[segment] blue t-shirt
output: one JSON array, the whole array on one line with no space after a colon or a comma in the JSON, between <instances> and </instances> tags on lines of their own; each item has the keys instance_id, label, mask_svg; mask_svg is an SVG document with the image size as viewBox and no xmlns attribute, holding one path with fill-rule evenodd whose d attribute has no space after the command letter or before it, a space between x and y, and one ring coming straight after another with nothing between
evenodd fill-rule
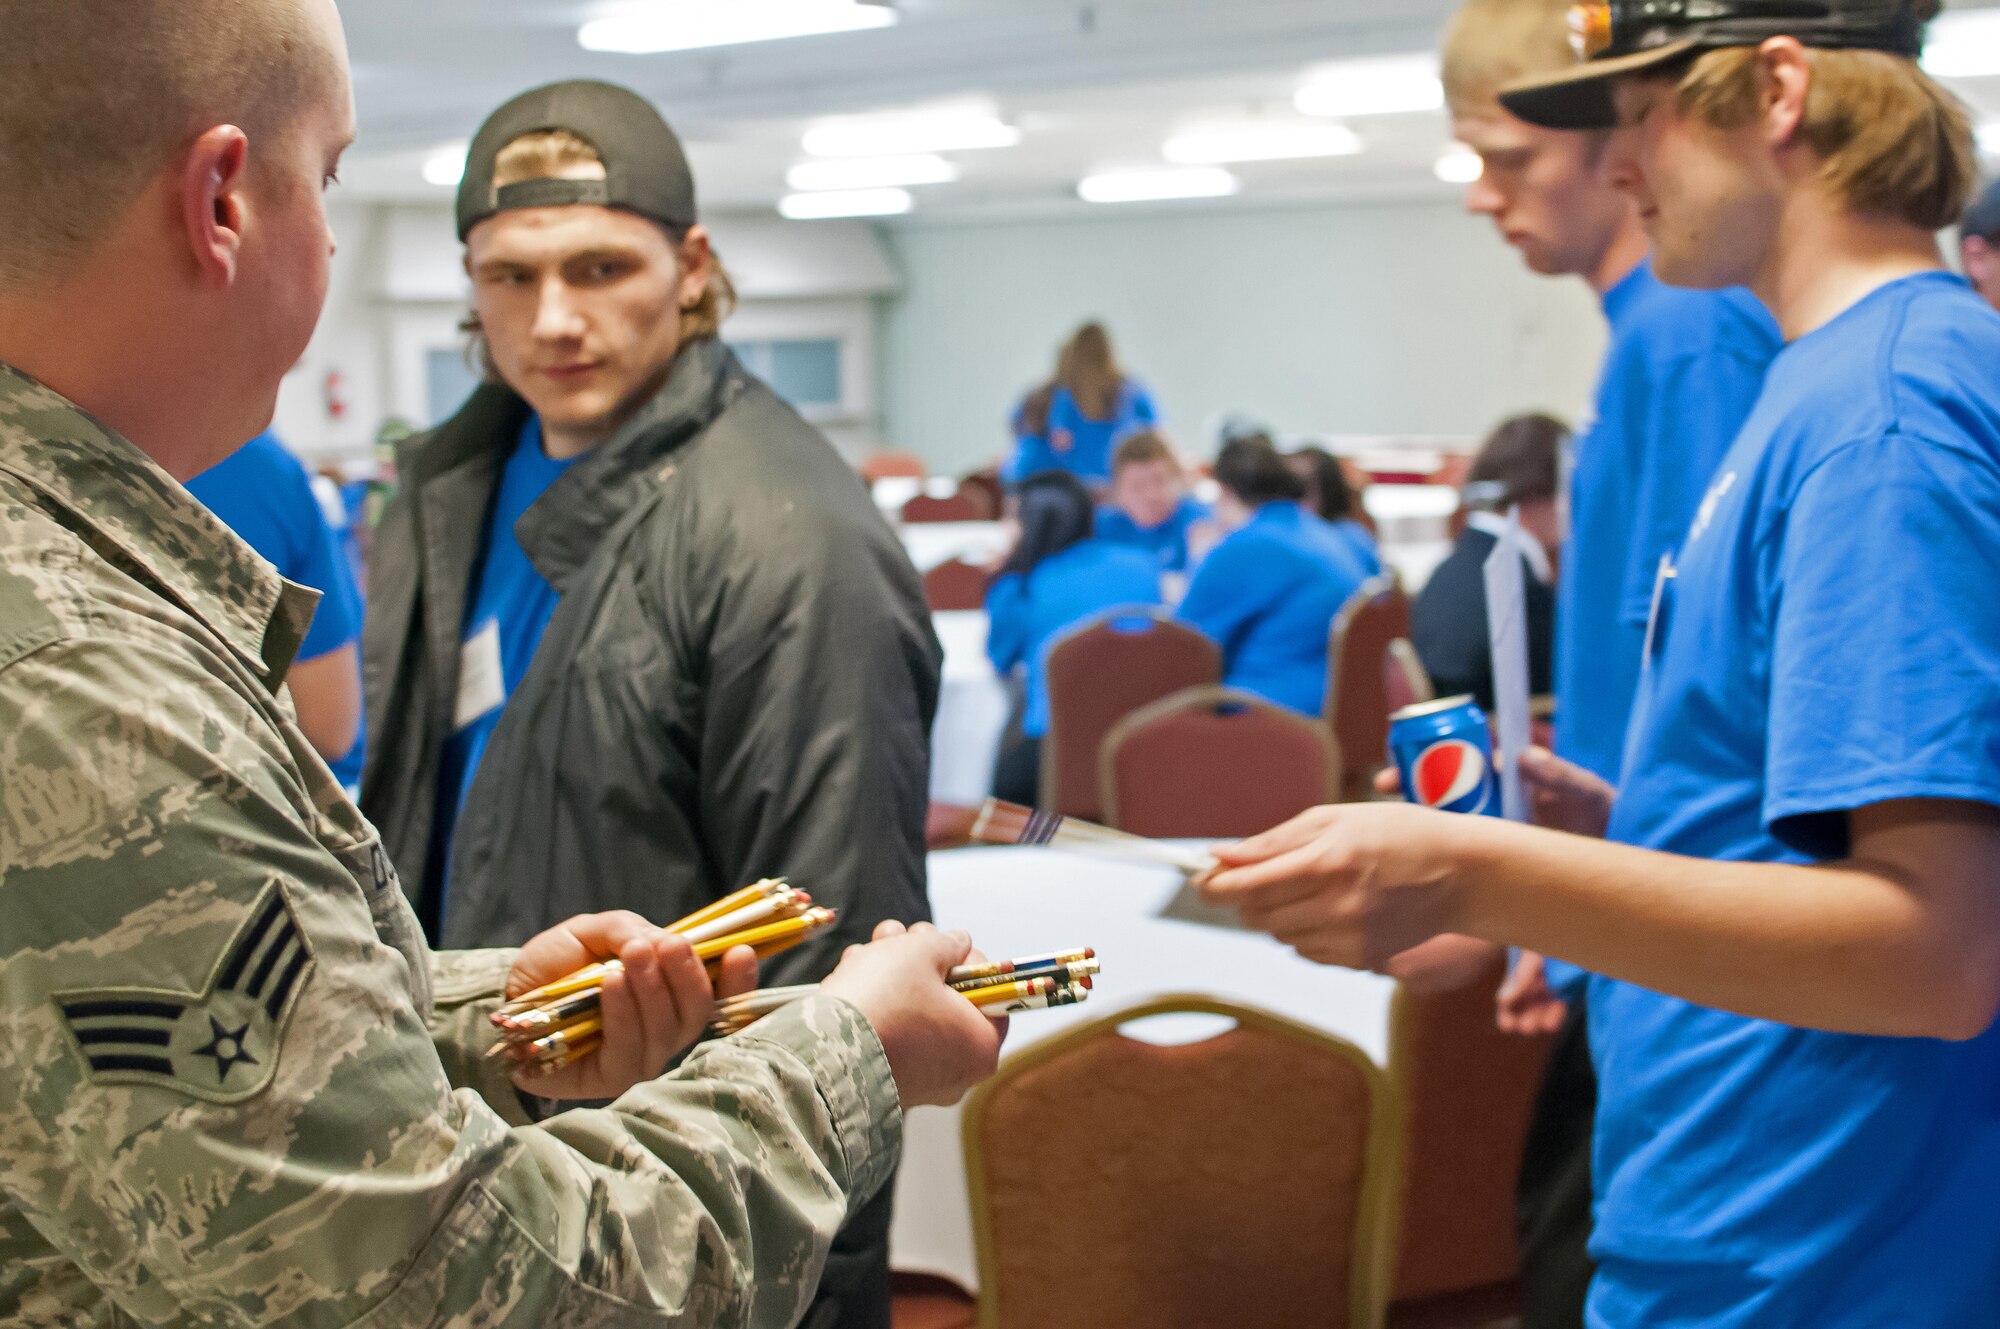
<instances>
[{"instance_id":1,"label":"blue t-shirt","mask_svg":"<svg viewBox=\"0 0 2000 1329\"><path fill-rule=\"evenodd\" d=\"M1168 519L1154 527L1141 527L1123 510L1111 505L1100 506L1096 520L1096 535L1098 539L1147 551L1157 559L1162 570L1176 572L1185 570L1188 562L1188 534L1192 525L1211 516L1209 507L1191 496L1184 496Z\"/></svg>"},{"instance_id":2,"label":"blue t-shirt","mask_svg":"<svg viewBox=\"0 0 2000 1329\"><path fill-rule=\"evenodd\" d=\"M1786 349L1772 364L1762 396L1703 499L1662 591L1610 838L1710 860L1810 863L1849 852L1846 811L1887 801L1930 798L2000 804L2000 321L1958 278L1937 272L1893 282ZM1666 1329L1966 1327L1995 1323L2000 1291L2000 1026L1966 1043L1818 1033L1723 1013L1601 977L1589 978L1589 1029L1600 1080L1595 1153L1597 1278L1589 1299L1590 1325Z\"/></svg>"},{"instance_id":3,"label":"blue t-shirt","mask_svg":"<svg viewBox=\"0 0 2000 1329\"><path fill-rule=\"evenodd\" d=\"M1382 566L1375 536L1363 523L1350 517L1333 523L1334 530L1341 535L1353 552L1358 563L1369 577L1381 574Z\"/></svg>"},{"instance_id":4,"label":"blue t-shirt","mask_svg":"<svg viewBox=\"0 0 2000 1329\"><path fill-rule=\"evenodd\" d=\"M1112 477L1112 461L1117 445L1130 435L1157 423L1158 414L1146 387L1129 378L1124 381L1111 417L1102 421L1088 418L1067 388L1056 388L1046 428L1039 434L1026 433L1018 409L1015 418L1016 451L1003 468L1003 480L1013 486L1030 476L1046 470L1067 470L1089 485L1108 486Z\"/></svg>"},{"instance_id":5,"label":"blue t-shirt","mask_svg":"<svg viewBox=\"0 0 2000 1329\"><path fill-rule=\"evenodd\" d=\"M1293 502L1272 502L1259 507L1247 524L1220 542L1195 572L1176 616L1213 638L1223 650L1226 683L1313 717L1322 714L1328 685L1329 633L1339 610L1368 577L1346 538L1332 525Z\"/></svg>"},{"instance_id":6,"label":"blue t-shirt","mask_svg":"<svg viewBox=\"0 0 2000 1329\"><path fill-rule=\"evenodd\" d=\"M189 481L186 487L201 503L290 580L321 592L322 598L296 658L310 661L358 641L364 612L356 578L335 531L330 527L304 466L269 432L250 441L227 459ZM328 765L340 782L351 788L358 783L364 755L364 741L359 734L350 751Z\"/></svg>"},{"instance_id":7,"label":"blue t-shirt","mask_svg":"<svg viewBox=\"0 0 2000 1329\"><path fill-rule=\"evenodd\" d=\"M558 593L533 565L515 535L515 524L570 466L575 459L554 460L545 455L540 417L531 416L503 469L487 524L484 547L473 574L462 637L458 726L444 744L439 770L438 831L447 864L451 833L508 697L519 687L559 601Z\"/></svg>"},{"instance_id":8,"label":"blue t-shirt","mask_svg":"<svg viewBox=\"0 0 2000 1329\"><path fill-rule=\"evenodd\" d=\"M986 600L989 621L988 654L996 669L1005 673L1025 664L1027 671L1023 733L1029 737L1044 737L1048 726L1048 703L1044 665L1047 646L1062 633L1107 610L1129 606L1154 606L1160 604L1159 565L1145 551L1089 538L1041 561L1030 573L1002 576L989 589Z\"/></svg>"},{"instance_id":9,"label":"blue t-shirt","mask_svg":"<svg viewBox=\"0 0 2000 1329\"><path fill-rule=\"evenodd\" d=\"M1575 439L1570 522L1558 591L1556 666L1557 752L1616 784L1640 659L1655 567L1661 555L1677 546L1716 467L1756 401L1767 364L1780 348L1779 331L1760 303L1742 289L1718 293L1674 288L1658 282L1647 260L1603 295L1603 307L1610 326L1610 344L1598 384L1594 423Z\"/></svg>"}]
</instances>

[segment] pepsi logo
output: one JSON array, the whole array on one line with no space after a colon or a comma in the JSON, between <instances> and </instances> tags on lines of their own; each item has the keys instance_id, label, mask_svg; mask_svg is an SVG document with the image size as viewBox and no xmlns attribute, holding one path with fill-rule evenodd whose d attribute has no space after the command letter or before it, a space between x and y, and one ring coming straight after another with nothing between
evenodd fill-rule
<instances>
[{"instance_id":1,"label":"pepsi logo","mask_svg":"<svg viewBox=\"0 0 2000 1329\"><path fill-rule=\"evenodd\" d=\"M1448 807L1481 787L1487 776L1488 764L1484 753L1474 745L1461 739L1449 739L1435 743L1423 751L1413 763L1411 778L1417 802L1430 807Z\"/></svg>"}]
</instances>

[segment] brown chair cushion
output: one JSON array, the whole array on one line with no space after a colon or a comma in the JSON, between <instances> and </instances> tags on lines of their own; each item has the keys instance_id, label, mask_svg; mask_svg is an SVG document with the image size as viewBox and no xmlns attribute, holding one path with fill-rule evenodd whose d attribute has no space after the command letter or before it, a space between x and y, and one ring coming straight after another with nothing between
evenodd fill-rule
<instances>
[{"instance_id":1,"label":"brown chair cushion","mask_svg":"<svg viewBox=\"0 0 2000 1329\"><path fill-rule=\"evenodd\" d=\"M989 582L988 574L982 569L957 559L951 559L932 568L923 578L927 602L933 612L979 609L983 607Z\"/></svg>"},{"instance_id":2,"label":"brown chair cushion","mask_svg":"<svg viewBox=\"0 0 2000 1329\"><path fill-rule=\"evenodd\" d=\"M1372 798L1372 776L1387 763L1388 716L1393 712L1388 684L1391 669L1396 668L1390 643L1410 635L1409 600L1391 576L1381 576L1363 584L1342 610L1332 629L1329 693L1326 709L1343 764L1343 795L1349 802Z\"/></svg>"},{"instance_id":3,"label":"brown chair cushion","mask_svg":"<svg viewBox=\"0 0 2000 1329\"><path fill-rule=\"evenodd\" d=\"M1222 1036L1190 1046L1156 1047L1113 1032L1083 1041L995 1085L977 1124L993 1262L983 1273L982 1299L991 1298L1003 1329L1090 1325L1094 1329L1155 1329L1159 1326L1226 1326L1237 1329L1348 1325L1350 1264L1361 1204L1373 1087L1364 1070L1336 1052L1241 1022Z\"/></svg>"},{"instance_id":4,"label":"brown chair cushion","mask_svg":"<svg viewBox=\"0 0 2000 1329\"><path fill-rule=\"evenodd\" d=\"M1523 1145L1551 1039L1502 1034L1494 1024L1494 995L1505 969L1498 960L1484 975L1460 988L1433 994L1398 993L1392 1021L1391 1075L1401 1088L1405 1110L1405 1173L1394 1298L1398 1301L1478 1288L1515 1279L1518 1267L1514 1198Z\"/></svg>"},{"instance_id":5,"label":"brown chair cushion","mask_svg":"<svg viewBox=\"0 0 2000 1329\"><path fill-rule=\"evenodd\" d=\"M1327 800L1332 760L1324 727L1246 693L1217 687L1183 691L1128 716L1107 736L1102 765L1102 798L1110 826L1154 838L1194 837L1239 838L1257 834Z\"/></svg>"},{"instance_id":6,"label":"brown chair cushion","mask_svg":"<svg viewBox=\"0 0 2000 1329\"><path fill-rule=\"evenodd\" d=\"M959 492L946 497L919 495L908 500L901 510L901 520L906 524L991 520L991 514L985 496L974 496Z\"/></svg>"},{"instance_id":7,"label":"brown chair cushion","mask_svg":"<svg viewBox=\"0 0 2000 1329\"><path fill-rule=\"evenodd\" d=\"M1041 807L1087 820L1102 821L1099 758L1103 740L1116 723L1137 709L1186 688L1218 684L1222 674L1221 648L1197 630L1157 615L1119 614L1084 626L1057 639L1047 651L1045 671L1050 723L1042 754Z\"/></svg>"}]
</instances>

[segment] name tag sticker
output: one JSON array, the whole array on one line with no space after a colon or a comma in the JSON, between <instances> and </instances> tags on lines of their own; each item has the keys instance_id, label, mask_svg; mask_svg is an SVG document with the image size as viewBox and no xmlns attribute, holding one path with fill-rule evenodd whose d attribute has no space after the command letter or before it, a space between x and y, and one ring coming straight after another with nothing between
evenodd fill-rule
<instances>
[{"instance_id":1,"label":"name tag sticker","mask_svg":"<svg viewBox=\"0 0 2000 1329\"><path fill-rule=\"evenodd\" d=\"M462 644L453 731L462 729L505 703L506 696L497 622L489 620Z\"/></svg>"}]
</instances>

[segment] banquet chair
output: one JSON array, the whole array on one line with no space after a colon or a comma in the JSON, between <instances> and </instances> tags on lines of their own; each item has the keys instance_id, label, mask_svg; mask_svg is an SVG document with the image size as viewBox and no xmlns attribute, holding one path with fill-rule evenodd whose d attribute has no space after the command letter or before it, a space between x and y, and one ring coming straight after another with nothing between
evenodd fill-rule
<instances>
[{"instance_id":1,"label":"banquet chair","mask_svg":"<svg viewBox=\"0 0 2000 1329\"><path fill-rule=\"evenodd\" d=\"M857 468L865 480L870 483L887 478L901 478L924 479L928 473L926 465L921 458L912 453L888 450L872 452L862 459Z\"/></svg>"},{"instance_id":2,"label":"banquet chair","mask_svg":"<svg viewBox=\"0 0 2000 1329\"><path fill-rule=\"evenodd\" d=\"M1100 758L1100 790L1106 825L1150 838L1243 838L1268 829L1330 799L1339 767L1325 727L1244 691L1212 686L1182 690L1120 719L1104 740Z\"/></svg>"},{"instance_id":3,"label":"banquet chair","mask_svg":"<svg viewBox=\"0 0 2000 1329\"><path fill-rule=\"evenodd\" d=\"M1103 816L1099 793L1099 756L1104 737L1119 720L1141 707L1189 687L1220 684L1222 673L1221 649L1205 635L1151 607L1116 610L1100 615L1057 637L1045 651L1045 673L1050 724L1042 745L1039 806L1062 814L1100 822Z\"/></svg>"},{"instance_id":4,"label":"banquet chair","mask_svg":"<svg viewBox=\"0 0 2000 1329\"><path fill-rule=\"evenodd\" d=\"M977 610L983 608L990 577L984 569L954 558L938 565L925 574L923 580L928 606L934 612Z\"/></svg>"},{"instance_id":5,"label":"banquet chair","mask_svg":"<svg viewBox=\"0 0 2000 1329\"><path fill-rule=\"evenodd\" d=\"M978 1257L980 1329L1045 1329L1054 1325L1115 1329L1197 1326L1263 1329L1305 1325L1373 1329L1380 1325L1391 1252L1398 1112L1385 1074L1354 1044L1274 1015L1203 996L1166 996L1052 1036L1010 1058L968 1101L961 1126ZM1160 1047L1121 1032L1133 1022L1175 1012L1219 1015L1235 1022L1223 1034L1192 1044Z\"/></svg>"},{"instance_id":6,"label":"banquet chair","mask_svg":"<svg viewBox=\"0 0 2000 1329\"><path fill-rule=\"evenodd\" d=\"M1389 675L1393 667L1392 642L1410 635L1410 604L1393 574L1385 574L1364 582L1341 608L1330 629L1328 693L1324 710L1343 764L1340 784L1342 801L1366 801L1374 796L1372 784L1374 774L1386 764L1389 717L1392 711Z\"/></svg>"},{"instance_id":7,"label":"banquet chair","mask_svg":"<svg viewBox=\"0 0 2000 1329\"><path fill-rule=\"evenodd\" d=\"M891 1270L891 1329L974 1329L976 1322L975 1300L951 1281L937 1276Z\"/></svg>"},{"instance_id":8,"label":"banquet chair","mask_svg":"<svg viewBox=\"0 0 2000 1329\"><path fill-rule=\"evenodd\" d=\"M1509 1291L1518 1274L1515 1207L1516 1182L1534 1101L1552 1038L1502 1034L1494 1023L1494 994L1505 972L1505 957L1499 957L1473 981L1447 991L1419 994L1399 986L1391 1005L1389 1073L1403 1111L1404 1160L1400 1194L1399 1240L1391 1296L1397 1306L1448 1296Z\"/></svg>"},{"instance_id":9,"label":"banquet chair","mask_svg":"<svg viewBox=\"0 0 2000 1329\"><path fill-rule=\"evenodd\" d=\"M969 494L962 490L943 497L920 494L909 499L900 510L901 521L906 524L949 522L984 521L992 519L985 496Z\"/></svg>"},{"instance_id":10,"label":"banquet chair","mask_svg":"<svg viewBox=\"0 0 2000 1329\"><path fill-rule=\"evenodd\" d=\"M985 507L984 520L998 520L1003 516L1005 507L1005 488L997 469L990 467L964 475L958 482L959 492L973 498Z\"/></svg>"},{"instance_id":11,"label":"banquet chair","mask_svg":"<svg viewBox=\"0 0 2000 1329\"><path fill-rule=\"evenodd\" d=\"M1385 674L1386 702L1391 714L1406 707L1436 699L1435 687L1412 642L1406 637L1398 637L1389 643Z\"/></svg>"}]
</instances>

